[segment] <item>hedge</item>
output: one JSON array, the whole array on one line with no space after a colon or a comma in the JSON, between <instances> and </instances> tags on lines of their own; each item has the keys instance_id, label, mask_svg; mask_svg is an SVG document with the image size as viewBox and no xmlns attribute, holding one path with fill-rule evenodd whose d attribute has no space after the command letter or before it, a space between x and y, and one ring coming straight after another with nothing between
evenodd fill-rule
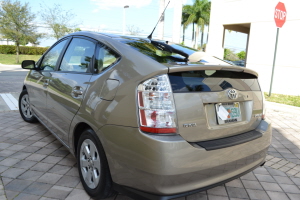
<instances>
[{"instance_id":1,"label":"hedge","mask_svg":"<svg viewBox=\"0 0 300 200\"><path fill-rule=\"evenodd\" d=\"M45 47L38 47L24 46L20 46L20 54L31 55L41 55L49 48ZM16 54L16 46L12 45L0 45L0 54Z\"/></svg>"}]
</instances>

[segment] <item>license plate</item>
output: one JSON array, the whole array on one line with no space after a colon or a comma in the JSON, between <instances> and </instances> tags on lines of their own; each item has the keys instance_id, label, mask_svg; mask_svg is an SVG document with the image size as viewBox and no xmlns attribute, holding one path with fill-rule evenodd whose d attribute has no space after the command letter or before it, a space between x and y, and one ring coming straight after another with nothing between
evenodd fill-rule
<instances>
[{"instance_id":1,"label":"license plate","mask_svg":"<svg viewBox=\"0 0 300 200\"><path fill-rule=\"evenodd\" d=\"M215 104L216 111L217 115L218 124L224 124L231 123L235 122L242 121L240 108L240 104L237 102L233 102L235 103L223 103ZM220 111L221 109L223 113L222 117ZM226 109L227 113L225 115L225 111ZM222 106L223 108L219 107Z\"/></svg>"}]
</instances>

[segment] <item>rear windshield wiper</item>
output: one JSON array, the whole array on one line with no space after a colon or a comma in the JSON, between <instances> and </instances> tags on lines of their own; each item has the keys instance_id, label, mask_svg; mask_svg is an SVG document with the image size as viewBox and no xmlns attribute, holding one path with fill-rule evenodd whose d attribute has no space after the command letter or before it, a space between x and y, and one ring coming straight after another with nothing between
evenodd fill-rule
<instances>
[{"instance_id":1,"label":"rear windshield wiper","mask_svg":"<svg viewBox=\"0 0 300 200\"><path fill-rule=\"evenodd\" d=\"M169 45L163 42L153 41L155 40L150 40L153 45L160 50L178 54L186 58L184 59L182 59L186 62L188 62L188 57L190 56L186 53L180 50L176 49Z\"/></svg>"}]
</instances>

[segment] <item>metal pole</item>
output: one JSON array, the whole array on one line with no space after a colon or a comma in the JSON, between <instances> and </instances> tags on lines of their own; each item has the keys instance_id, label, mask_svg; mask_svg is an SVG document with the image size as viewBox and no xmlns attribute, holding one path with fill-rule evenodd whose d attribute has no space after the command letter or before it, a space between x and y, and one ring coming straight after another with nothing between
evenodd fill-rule
<instances>
[{"instance_id":1,"label":"metal pole","mask_svg":"<svg viewBox=\"0 0 300 200\"><path fill-rule=\"evenodd\" d=\"M125 28L126 30L126 10L124 9L129 8L128 4L127 6L126 4L123 9L123 35L127 34L126 33Z\"/></svg>"},{"instance_id":2,"label":"metal pole","mask_svg":"<svg viewBox=\"0 0 300 200\"><path fill-rule=\"evenodd\" d=\"M124 8L124 29L123 30L125 35L126 33L126 8Z\"/></svg>"},{"instance_id":3,"label":"metal pole","mask_svg":"<svg viewBox=\"0 0 300 200\"><path fill-rule=\"evenodd\" d=\"M272 88L273 80L275 65L277 50L278 39L279 33L279 28L277 28L277 33L276 37L275 50L274 54L273 65L271 79L269 94L269 98L271 96Z\"/></svg>"},{"instance_id":4,"label":"metal pole","mask_svg":"<svg viewBox=\"0 0 300 200\"><path fill-rule=\"evenodd\" d=\"M163 40L164 34L164 17L165 15L162 16L163 10L164 12L165 4L165 0L160 0L159 7L159 20L160 18L157 28L158 28L157 33L158 38L162 40Z\"/></svg>"},{"instance_id":5,"label":"metal pole","mask_svg":"<svg viewBox=\"0 0 300 200\"><path fill-rule=\"evenodd\" d=\"M125 34L125 7L124 5L123 12L123 32L122 30L124 36Z\"/></svg>"}]
</instances>

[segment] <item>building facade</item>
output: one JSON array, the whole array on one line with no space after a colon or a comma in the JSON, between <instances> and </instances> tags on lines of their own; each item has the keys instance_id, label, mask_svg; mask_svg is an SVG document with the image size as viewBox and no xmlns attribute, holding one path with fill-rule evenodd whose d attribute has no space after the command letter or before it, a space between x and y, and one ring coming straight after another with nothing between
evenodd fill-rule
<instances>
[{"instance_id":1,"label":"building facade","mask_svg":"<svg viewBox=\"0 0 300 200\"><path fill-rule=\"evenodd\" d=\"M2 38L0 34L0 45L14 45L15 43L6 39Z\"/></svg>"},{"instance_id":2,"label":"building facade","mask_svg":"<svg viewBox=\"0 0 300 200\"><path fill-rule=\"evenodd\" d=\"M246 58L246 67L255 70L259 73L259 77L261 85L263 91L269 92L272 71L277 29L274 19L275 8L279 1L275 0L212 0L209 37L206 52L219 57L223 57L224 47L224 37L226 29L248 34L247 46L246 49L247 53ZM279 32L277 52L275 68L273 82L272 93L300 95L300 55L300 11L300 0L282 0L287 11L286 21L282 28L280 28Z\"/></svg>"}]
</instances>

